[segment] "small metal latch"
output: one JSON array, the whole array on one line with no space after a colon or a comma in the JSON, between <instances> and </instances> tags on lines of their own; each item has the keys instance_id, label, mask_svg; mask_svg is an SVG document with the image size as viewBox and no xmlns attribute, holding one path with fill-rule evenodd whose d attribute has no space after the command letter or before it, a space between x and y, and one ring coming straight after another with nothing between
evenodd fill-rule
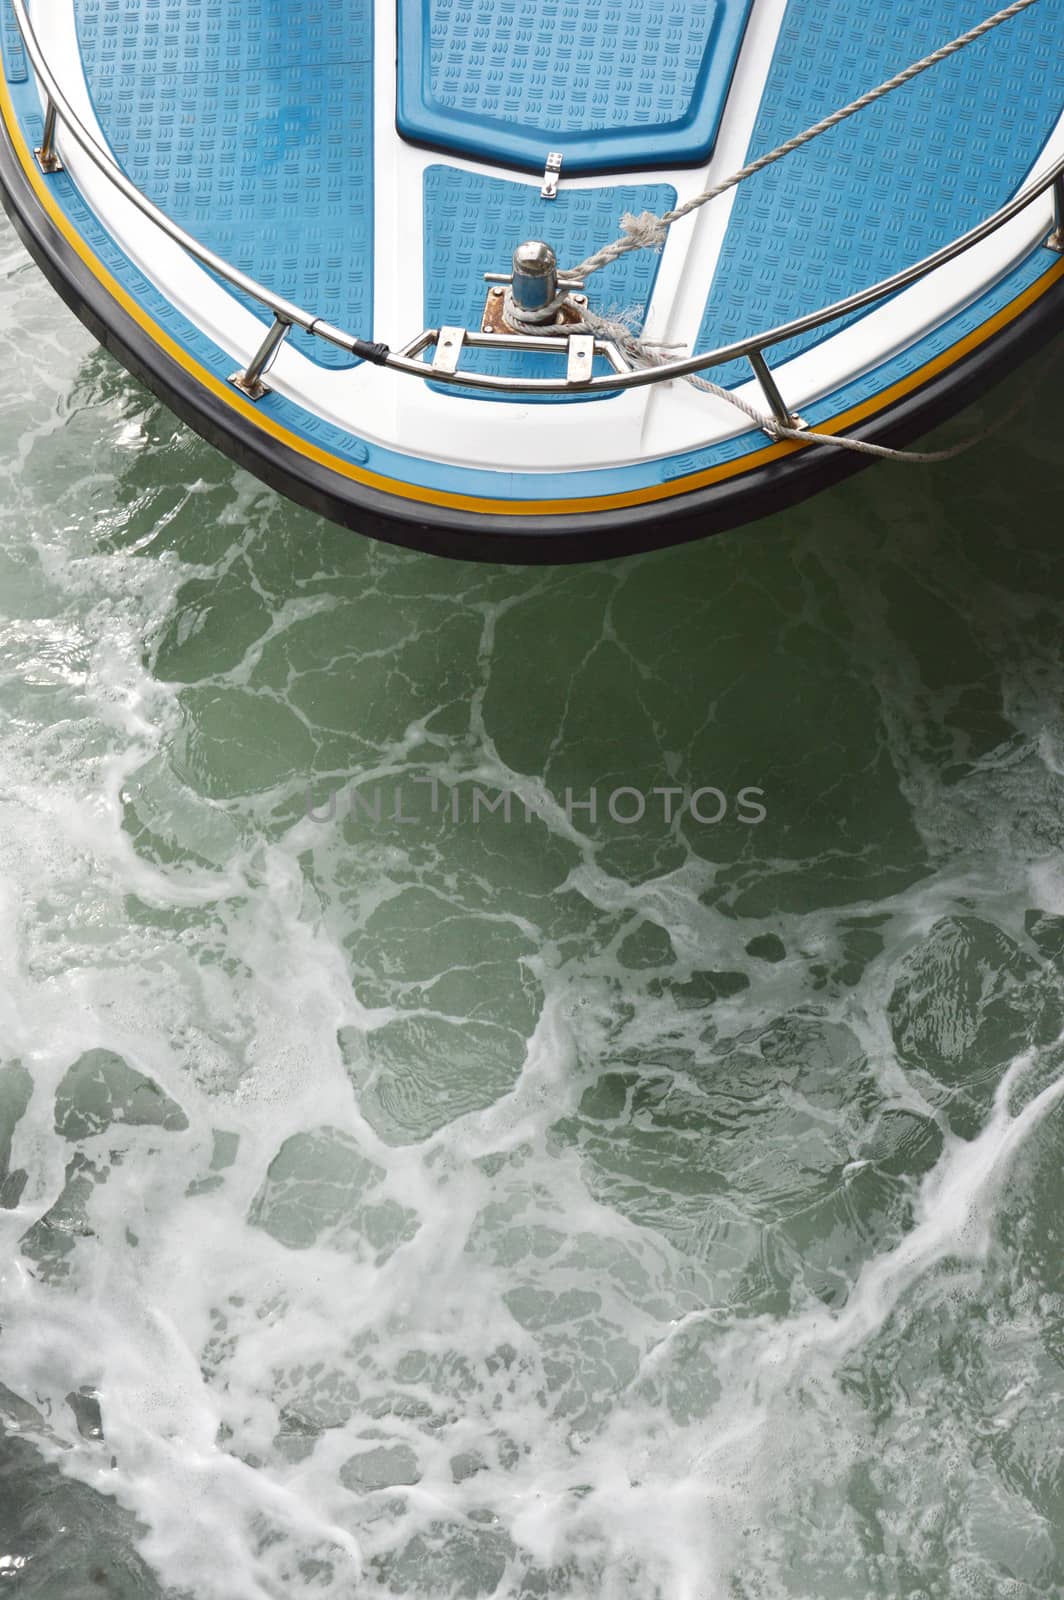
<instances>
[{"instance_id":1,"label":"small metal latch","mask_svg":"<svg viewBox=\"0 0 1064 1600\"><path fill-rule=\"evenodd\" d=\"M563 154L559 152L553 151L548 153L544 170L543 183L540 193L543 199L552 200L557 197L559 180L563 159Z\"/></svg>"},{"instance_id":2,"label":"small metal latch","mask_svg":"<svg viewBox=\"0 0 1064 1600\"><path fill-rule=\"evenodd\" d=\"M434 355L432 362L432 370L436 372L455 373L458 368L462 348L466 335L465 328L445 326L438 330Z\"/></svg>"},{"instance_id":3,"label":"small metal latch","mask_svg":"<svg viewBox=\"0 0 1064 1600\"><path fill-rule=\"evenodd\" d=\"M567 345L567 379L569 383L589 382L593 374L593 362L595 341L593 336L575 334L568 337Z\"/></svg>"}]
</instances>

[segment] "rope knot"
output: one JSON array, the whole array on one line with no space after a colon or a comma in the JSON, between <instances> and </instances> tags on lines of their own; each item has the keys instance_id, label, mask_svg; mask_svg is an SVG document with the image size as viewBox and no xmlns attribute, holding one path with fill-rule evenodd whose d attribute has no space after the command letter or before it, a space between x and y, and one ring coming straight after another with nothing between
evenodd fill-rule
<instances>
[{"instance_id":1,"label":"rope knot","mask_svg":"<svg viewBox=\"0 0 1064 1600\"><path fill-rule=\"evenodd\" d=\"M669 228L662 218L650 211L644 211L637 216L631 213L626 213L622 216L621 225L623 232L632 242L631 248L651 248L664 246Z\"/></svg>"}]
</instances>

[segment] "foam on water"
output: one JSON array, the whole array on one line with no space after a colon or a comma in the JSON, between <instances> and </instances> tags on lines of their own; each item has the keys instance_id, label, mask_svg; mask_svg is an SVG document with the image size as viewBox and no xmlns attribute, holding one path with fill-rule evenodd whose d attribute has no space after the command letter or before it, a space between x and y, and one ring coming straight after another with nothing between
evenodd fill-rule
<instances>
[{"instance_id":1,"label":"foam on water","mask_svg":"<svg viewBox=\"0 0 1064 1600\"><path fill-rule=\"evenodd\" d=\"M1064 1288L1057 1235L1064 1014L1064 899L1059 864L1059 554L1031 534L1056 490L1054 457L1015 426L990 466L874 477L734 540L584 571L522 573L457 567L364 544L286 506L196 442L90 346L5 241L1 674L0 1483L10 1483L0 1579L33 1600L103 1591L118 1600L333 1600L390 1595L638 1600L975 1600L1062 1592ZM567 814L564 793L759 786L769 814L759 827ZM515 817L470 814L472 785L513 793ZM328 798L352 785L387 796L379 818ZM992 475L1007 464L1026 475L1023 519Z\"/></svg>"}]
</instances>

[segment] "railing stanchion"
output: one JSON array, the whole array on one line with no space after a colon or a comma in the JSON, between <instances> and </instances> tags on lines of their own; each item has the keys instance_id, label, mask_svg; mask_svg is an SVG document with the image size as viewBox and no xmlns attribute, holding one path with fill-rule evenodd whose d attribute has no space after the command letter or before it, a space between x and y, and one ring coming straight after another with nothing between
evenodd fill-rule
<instances>
[{"instance_id":1,"label":"railing stanchion","mask_svg":"<svg viewBox=\"0 0 1064 1600\"><path fill-rule=\"evenodd\" d=\"M240 370L230 375L229 381L251 399L258 401L271 392L270 387L263 381L292 325L288 319L277 315L270 329L245 369Z\"/></svg>"},{"instance_id":2,"label":"railing stanchion","mask_svg":"<svg viewBox=\"0 0 1064 1600\"><path fill-rule=\"evenodd\" d=\"M1064 173L1058 172L1053 184L1054 206L1054 229L1047 238L1046 243L1048 247L1060 253L1064 253Z\"/></svg>"},{"instance_id":3,"label":"railing stanchion","mask_svg":"<svg viewBox=\"0 0 1064 1600\"><path fill-rule=\"evenodd\" d=\"M55 142L57 127L57 109L50 96L46 103L42 144L33 151L40 169L46 174L53 174L63 171L63 164L56 150Z\"/></svg>"},{"instance_id":4,"label":"railing stanchion","mask_svg":"<svg viewBox=\"0 0 1064 1600\"><path fill-rule=\"evenodd\" d=\"M788 409L765 359L762 350L756 349L749 353L749 360L776 421L783 427L791 429L799 429L805 426L803 420Z\"/></svg>"}]
</instances>

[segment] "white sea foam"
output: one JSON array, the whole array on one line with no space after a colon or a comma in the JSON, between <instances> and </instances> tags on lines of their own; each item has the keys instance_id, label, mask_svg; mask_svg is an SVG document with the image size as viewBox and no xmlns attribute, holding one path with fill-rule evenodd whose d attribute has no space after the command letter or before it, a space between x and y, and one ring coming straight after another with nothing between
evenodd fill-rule
<instances>
[{"instance_id":1,"label":"white sea foam","mask_svg":"<svg viewBox=\"0 0 1064 1600\"><path fill-rule=\"evenodd\" d=\"M655 624L631 684L624 604L658 569L634 564L604 576L477 577L375 551L347 570L342 539L297 565L277 502L196 446L157 515L135 463L153 451L160 485L174 471L132 389L95 404L104 471L83 472L62 344L53 346L9 472L16 506L50 447L62 514L37 507L29 535L8 516L6 554L31 549L33 565L0 659L16 707L1 733L0 1016L5 1052L32 1072L33 1097L14 1129L9 1165L26 1183L0 1215L0 1375L43 1419L19 1424L64 1471L137 1512L145 1557L167 1586L196 1600L303 1600L496 1594L500 1600L843 1600L895 1590L903 1562L939 1574L942 1600L985 1596L1008 1566L1024 1600L1049 1561L1044 1517L1016 1471L986 1465L983 1440L1045 1454L1054 1379L1038 1328L1051 1302L991 1281L1010 1189L1041 1148L1064 1090L1054 1025L1018 1048L1014 1034L1050 1015L1056 977L1017 942L1025 905L1061 912L1060 878L1041 833L1029 848L1002 800L1022 794L1048 829L1053 795L1028 762L1053 685L1015 690L1017 743L990 740L951 788L940 781L938 739L964 764L950 688L927 688L918 649L866 572L865 539L820 553L862 630L823 670L833 684L853 652L854 741L879 704L898 800L872 733L859 756L877 775L833 832L700 853L679 829L634 847L575 828L557 801L556 764L602 730L566 721L597 651L616 650L592 694L647 710L643 743L681 767L679 693ZM306 778L424 773L505 786L537 803L536 833L346 830L304 817ZM195 693L248 697L207 739L210 710L184 693L182 649L210 630L212 591L245 563L208 666L187 672ZM530 706L526 661L543 629L519 626L526 605L590 633ZM810 812L845 802L855 763L846 755L820 795L781 723L778 762ZM245 795L228 765L231 743L266 716L279 755ZM985 1413L966 1414L968 1315L986 1329ZM705 595L760 590L726 551L704 560ZM104 1439L84 1437L66 1397L87 1385L99 1395ZM703 690L738 746L748 719L706 669ZM917 518L898 546L928 585L938 570ZM546 705L542 774L523 770L519 736ZM780 604L811 628L824 601L788 592L786 565L775 570ZM627 760L632 708L596 749L604 762ZM796 874L807 887L765 906L736 903ZM885 842L860 825L883 790ZM691 583L670 596L669 627L681 624ZM707 713L697 707L685 738L696 749ZM306 517L292 546L326 537ZM165 554L176 528L193 554ZM279 598L261 574L280 561ZM238 634L253 601L267 616ZM203 528L223 529L215 561Z\"/></svg>"}]
</instances>

